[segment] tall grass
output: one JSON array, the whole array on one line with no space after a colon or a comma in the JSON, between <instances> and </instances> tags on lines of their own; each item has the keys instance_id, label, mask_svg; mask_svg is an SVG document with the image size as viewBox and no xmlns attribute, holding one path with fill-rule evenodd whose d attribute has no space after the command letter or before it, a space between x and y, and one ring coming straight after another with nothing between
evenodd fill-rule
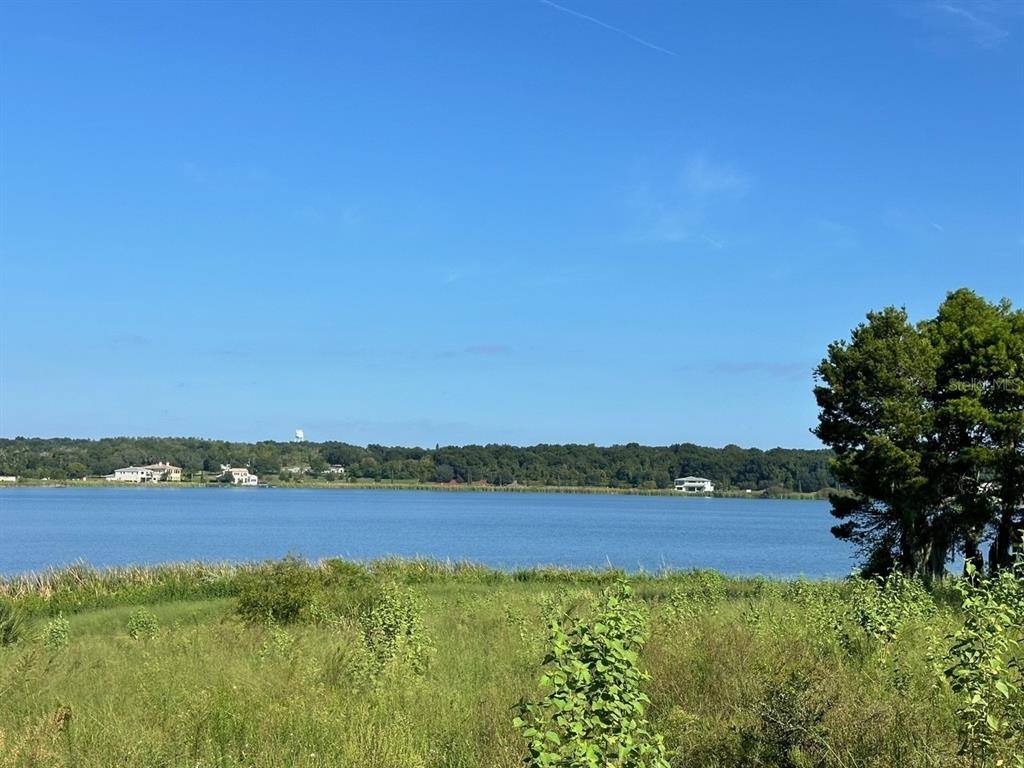
<instances>
[{"instance_id":1,"label":"tall grass","mask_svg":"<svg viewBox=\"0 0 1024 768\"><path fill-rule=\"evenodd\" d=\"M153 566L126 566L98 569L81 563L67 568L35 572L0 579L0 599L6 599L20 606L29 615L72 613L83 610L116 606L223 597L233 595L235 580L239 573L261 566L224 564L183 563Z\"/></svg>"},{"instance_id":2,"label":"tall grass","mask_svg":"<svg viewBox=\"0 0 1024 768\"><path fill-rule=\"evenodd\" d=\"M19 640L0 649L0 768L31 766L156 766L512 768L523 764L529 745L512 722L523 702L539 702L546 693L539 680L555 621L585 639L595 601L622 573L531 568L511 575L468 563L391 560L362 564L331 560L293 566L304 569L302 606L291 623L250 619L239 613L244 589L257 606L265 588L272 599L292 599L273 590L280 564L162 566L99 571L83 567L0 581L0 597L27 617ZM991 763L962 738L963 701L942 675L947 653L965 637L959 603L913 585L725 578L710 571L629 576L637 611L642 611L649 636L639 655L649 730L663 737L666 758L671 766L765 766L833 768L980 768ZM47 642L47 628L58 615L67 621L61 643ZM999 717L1012 717L1011 708L1001 705Z\"/></svg>"}]
</instances>

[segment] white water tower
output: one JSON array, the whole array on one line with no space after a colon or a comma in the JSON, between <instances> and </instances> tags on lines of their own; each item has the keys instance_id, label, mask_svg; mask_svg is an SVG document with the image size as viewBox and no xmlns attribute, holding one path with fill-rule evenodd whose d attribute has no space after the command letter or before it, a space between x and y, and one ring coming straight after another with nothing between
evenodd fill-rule
<instances>
[{"instance_id":1,"label":"white water tower","mask_svg":"<svg viewBox=\"0 0 1024 768\"><path fill-rule=\"evenodd\" d=\"M294 434L294 438L296 442L304 442L305 440L304 429L296 429Z\"/></svg>"}]
</instances>

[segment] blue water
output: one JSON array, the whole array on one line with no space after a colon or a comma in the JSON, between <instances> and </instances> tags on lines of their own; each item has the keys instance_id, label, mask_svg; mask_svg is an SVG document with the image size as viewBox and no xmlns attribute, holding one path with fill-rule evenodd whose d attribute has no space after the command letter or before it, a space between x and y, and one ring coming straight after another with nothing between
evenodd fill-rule
<instances>
[{"instance_id":1,"label":"blue water","mask_svg":"<svg viewBox=\"0 0 1024 768\"><path fill-rule=\"evenodd\" d=\"M828 502L528 493L495 493L364 490L160 488L96 489L47 488L0 490L0 573L12 574L85 560L95 566L194 560L255 560L299 554L312 559L331 556L365 559L394 555L472 560L500 568L548 565L658 570L662 568L711 568L736 575L843 577L854 567L852 547L832 538Z\"/></svg>"}]
</instances>

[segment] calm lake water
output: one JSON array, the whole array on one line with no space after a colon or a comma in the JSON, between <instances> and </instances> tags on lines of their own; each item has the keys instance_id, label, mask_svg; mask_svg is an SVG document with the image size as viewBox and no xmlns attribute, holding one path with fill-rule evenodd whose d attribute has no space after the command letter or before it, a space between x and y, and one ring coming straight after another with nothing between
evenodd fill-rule
<instances>
[{"instance_id":1,"label":"calm lake water","mask_svg":"<svg viewBox=\"0 0 1024 768\"><path fill-rule=\"evenodd\" d=\"M0 490L0 573L11 574L84 560L96 566L194 560L220 561L277 558L292 552L313 559L331 556L366 559L395 555L471 560L501 568L549 565L657 570L663 568L712 568L731 574L778 576L841 577L849 574L854 564L852 547L832 538L828 502L596 495L358 490L160 488L100 489L36 488Z\"/></svg>"}]
</instances>

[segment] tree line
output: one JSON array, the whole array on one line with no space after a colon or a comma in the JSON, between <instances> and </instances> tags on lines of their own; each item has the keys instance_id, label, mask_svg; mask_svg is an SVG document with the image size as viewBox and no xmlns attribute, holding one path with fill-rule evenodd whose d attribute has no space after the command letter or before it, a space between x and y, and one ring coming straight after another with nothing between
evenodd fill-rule
<instances>
[{"instance_id":1,"label":"tree line","mask_svg":"<svg viewBox=\"0 0 1024 768\"><path fill-rule=\"evenodd\" d=\"M93 440L66 438L20 438L0 439L0 473L30 478L70 479L109 474L117 467L167 461L183 468L184 473L219 472L221 465L245 466L261 476L288 476L297 469L303 475L321 475L331 464L345 467L345 480L478 483L649 489L671 488L674 478L691 474L712 479L717 488L775 492L825 492L837 484L829 466L831 452L823 450L741 448L733 444L719 449L688 444L655 447L632 444L609 446L581 445L539 445L524 447L497 444L437 447L432 449L371 445L363 447L340 442L271 442L243 443L192 438L122 437Z\"/></svg>"},{"instance_id":2,"label":"tree line","mask_svg":"<svg viewBox=\"0 0 1024 768\"><path fill-rule=\"evenodd\" d=\"M814 391L820 409L816 435L835 452L834 469L838 480L854 493L832 499L833 515L840 521L832 533L862 547L868 571L900 570L908 574L941 576L950 557L958 552L980 570L987 560L993 571L1010 565L1024 533L1024 313L1006 300L992 304L966 288L949 293L934 317L912 324L905 309L890 307L868 314L866 321L853 330L849 339L834 342L816 370L817 384Z\"/></svg>"}]
</instances>

